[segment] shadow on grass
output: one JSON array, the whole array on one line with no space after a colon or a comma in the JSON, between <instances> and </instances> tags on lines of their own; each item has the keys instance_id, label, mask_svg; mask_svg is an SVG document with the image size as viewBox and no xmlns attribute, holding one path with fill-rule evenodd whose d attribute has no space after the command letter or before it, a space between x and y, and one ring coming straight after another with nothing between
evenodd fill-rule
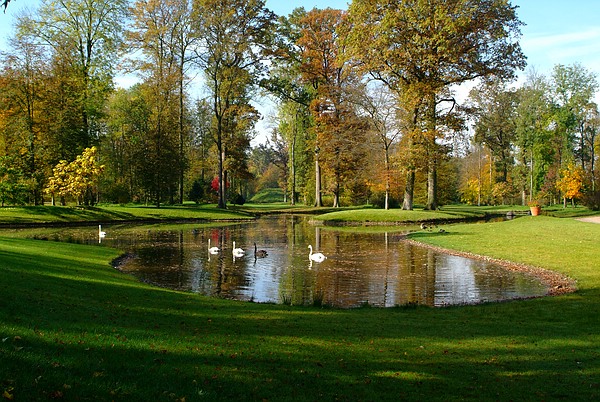
<instances>
[{"instance_id":1,"label":"shadow on grass","mask_svg":"<svg viewBox=\"0 0 600 402\"><path fill-rule=\"evenodd\" d=\"M111 250L44 242L44 251L33 241L10 241L0 243L0 357L0 391L14 395L15 400L78 399L113 400L325 400L555 400L594 400L599 392L600 351L597 346L600 323L593 319L600 311L600 293L596 288L586 294L519 302L448 308L325 310L224 301L148 287L108 267L105 262L115 254Z\"/></svg>"}]
</instances>

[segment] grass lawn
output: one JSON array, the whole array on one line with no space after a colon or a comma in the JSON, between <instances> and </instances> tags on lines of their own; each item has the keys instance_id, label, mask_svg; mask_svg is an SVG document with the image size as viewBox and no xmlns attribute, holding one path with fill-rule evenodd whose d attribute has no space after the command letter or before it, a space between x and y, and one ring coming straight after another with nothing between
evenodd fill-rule
<instances>
[{"instance_id":1,"label":"grass lawn","mask_svg":"<svg viewBox=\"0 0 600 402\"><path fill-rule=\"evenodd\" d=\"M383 210L385 209L336 210L316 216L315 219L326 224L386 224L391 225L400 223L438 222L483 219L491 215L501 215L505 214L509 211L525 211L525 207L517 206L485 207L473 207L462 205L450 206L446 206L436 211L430 211L419 208L410 211L398 209Z\"/></svg>"},{"instance_id":2,"label":"grass lawn","mask_svg":"<svg viewBox=\"0 0 600 402\"><path fill-rule=\"evenodd\" d=\"M247 212L241 211L217 209L215 205L205 205L197 206L193 204L182 206L163 206L159 208L152 206L132 206L104 205L92 207L44 206L0 207L0 224L26 225L35 224L48 224L123 221L152 221L175 220L236 220L253 218Z\"/></svg>"},{"instance_id":3,"label":"grass lawn","mask_svg":"<svg viewBox=\"0 0 600 402\"><path fill-rule=\"evenodd\" d=\"M517 400L521 401L596 400L600 397L600 282L600 225L549 217L526 217L499 223L448 225L447 233L417 232L412 238L427 243L550 268L577 279L578 292L556 297L473 306L434 308L408 306L389 309L338 310L256 304L215 299L151 287L113 269L109 263L119 252L108 248L0 237L0 394L4 399L22 401L48 400L199 401L257 400L288 401L342 400L353 401L390 401Z\"/></svg>"}]
</instances>

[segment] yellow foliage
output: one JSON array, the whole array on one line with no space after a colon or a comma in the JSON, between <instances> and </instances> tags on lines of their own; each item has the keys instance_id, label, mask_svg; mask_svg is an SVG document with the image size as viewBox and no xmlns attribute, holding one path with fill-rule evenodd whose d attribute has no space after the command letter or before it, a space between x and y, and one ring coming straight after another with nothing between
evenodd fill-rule
<instances>
[{"instance_id":1,"label":"yellow foliage","mask_svg":"<svg viewBox=\"0 0 600 402\"><path fill-rule=\"evenodd\" d=\"M582 195L581 191L583 186L584 173L582 168L571 162L560 171L560 177L557 182L557 187L563 194L565 198L570 199L580 198Z\"/></svg>"},{"instance_id":2,"label":"yellow foliage","mask_svg":"<svg viewBox=\"0 0 600 402\"><path fill-rule=\"evenodd\" d=\"M65 160L60 161L53 169L53 176L49 178L45 191L48 194L57 195L63 197L71 196L80 201L87 191L97 185L100 174L104 171L104 166L99 164L97 160L97 147L85 148L81 155L77 156L75 160L69 163Z\"/></svg>"}]
</instances>

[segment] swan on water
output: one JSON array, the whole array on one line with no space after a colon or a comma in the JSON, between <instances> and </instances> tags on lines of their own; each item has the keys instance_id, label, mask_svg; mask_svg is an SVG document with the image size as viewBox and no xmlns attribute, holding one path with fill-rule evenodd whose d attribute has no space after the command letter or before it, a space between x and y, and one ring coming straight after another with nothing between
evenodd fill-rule
<instances>
[{"instance_id":1,"label":"swan on water","mask_svg":"<svg viewBox=\"0 0 600 402\"><path fill-rule=\"evenodd\" d=\"M244 256L245 252L242 248L236 248L236 244L234 240L233 243L233 247L232 254L236 257L240 257Z\"/></svg>"},{"instance_id":2,"label":"swan on water","mask_svg":"<svg viewBox=\"0 0 600 402\"><path fill-rule=\"evenodd\" d=\"M316 262L320 262L324 261L327 257L323 254L319 252L317 253L313 253L312 245L308 245L308 247L310 250L309 255L309 259Z\"/></svg>"},{"instance_id":3,"label":"swan on water","mask_svg":"<svg viewBox=\"0 0 600 402\"><path fill-rule=\"evenodd\" d=\"M262 258L266 257L268 255L267 251L262 249L260 250L257 249L257 246L255 242L254 244L254 253L255 257Z\"/></svg>"},{"instance_id":4,"label":"swan on water","mask_svg":"<svg viewBox=\"0 0 600 402\"><path fill-rule=\"evenodd\" d=\"M220 250L219 249L219 248L215 246L211 247L211 240L209 237L208 242L208 252L211 254L218 254Z\"/></svg>"}]
</instances>

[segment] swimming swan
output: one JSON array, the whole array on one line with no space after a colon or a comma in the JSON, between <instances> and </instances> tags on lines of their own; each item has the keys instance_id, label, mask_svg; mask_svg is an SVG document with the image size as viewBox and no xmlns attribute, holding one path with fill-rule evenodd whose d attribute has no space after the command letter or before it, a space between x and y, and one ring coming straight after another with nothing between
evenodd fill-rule
<instances>
[{"instance_id":1,"label":"swimming swan","mask_svg":"<svg viewBox=\"0 0 600 402\"><path fill-rule=\"evenodd\" d=\"M321 262L323 261L328 258L323 254L319 252L313 254L312 246L311 245L307 245L310 250L309 255L309 259L316 262Z\"/></svg>"},{"instance_id":2,"label":"swimming swan","mask_svg":"<svg viewBox=\"0 0 600 402\"><path fill-rule=\"evenodd\" d=\"M266 257L268 254L266 250L258 250L257 247L256 243L254 243L254 253L255 257L262 258Z\"/></svg>"},{"instance_id":3,"label":"swimming swan","mask_svg":"<svg viewBox=\"0 0 600 402\"><path fill-rule=\"evenodd\" d=\"M245 251L241 248L236 248L236 244L234 240L233 242L233 248L232 253L234 256L235 257L241 257L245 255Z\"/></svg>"},{"instance_id":4,"label":"swimming swan","mask_svg":"<svg viewBox=\"0 0 600 402\"><path fill-rule=\"evenodd\" d=\"M211 240L209 237L208 242L208 251L209 253L215 255L213 254L218 254L220 250L219 249L219 248L215 246L211 247Z\"/></svg>"}]
</instances>

